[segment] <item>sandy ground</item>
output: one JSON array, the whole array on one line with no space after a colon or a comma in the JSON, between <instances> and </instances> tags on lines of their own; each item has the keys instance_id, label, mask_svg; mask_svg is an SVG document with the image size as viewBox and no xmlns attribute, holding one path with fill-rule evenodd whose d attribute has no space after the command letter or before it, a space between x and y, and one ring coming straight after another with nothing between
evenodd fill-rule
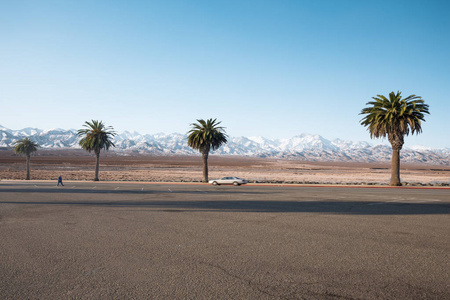
<instances>
[{"instance_id":1,"label":"sandy ground","mask_svg":"<svg viewBox=\"0 0 450 300\"><path fill-rule=\"evenodd\" d=\"M390 163L363 163L313 162L293 160L210 155L209 163L209 179L220 178L226 176L237 176L247 179L251 182L295 183L362 184L388 184L390 176ZM118 156L113 153L102 153L100 169L100 180L111 181L141 181L164 182L199 182L202 178L202 161L200 156ZM95 158L83 151L40 151L39 155L31 157L31 175L34 180L55 180L61 175L64 180L92 180L94 176ZM445 185L450 184L450 167L419 164L402 164L401 179L404 184ZM25 157L16 156L12 151L0 151L0 179L25 179Z\"/></svg>"}]
</instances>

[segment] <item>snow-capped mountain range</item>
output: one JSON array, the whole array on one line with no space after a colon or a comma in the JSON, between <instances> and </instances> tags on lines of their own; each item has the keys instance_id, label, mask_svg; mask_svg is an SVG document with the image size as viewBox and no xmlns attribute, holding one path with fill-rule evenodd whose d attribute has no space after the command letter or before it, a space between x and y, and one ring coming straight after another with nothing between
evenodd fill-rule
<instances>
[{"instance_id":1,"label":"snow-capped mountain range","mask_svg":"<svg viewBox=\"0 0 450 300\"><path fill-rule=\"evenodd\" d=\"M261 157L274 157L315 161L357 161L364 162L387 161L391 159L391 147L383 144L373 145L366 142L360 142L346 141L338 139L330 141L318 135L301 134L288 139L269 139L262 137L230 137L229 142L218 149L214 154L252 156ZM142 134L126 131L114 137L115 147L113 151L160 155L192 155L198 152L187 146L187 135L177 133L167 134L163 133L151 134ZM17 140L28 137L45 149L79 149L79 138L76 130L55 129L45 130L34 128L25 128L21 130L13 130L0 126L0 147L13 147ZM416 162L443 165L450 165L450 148L433 149L425 146L404 147L401 153L402 162Z\"/></svg>"}]
</instances>

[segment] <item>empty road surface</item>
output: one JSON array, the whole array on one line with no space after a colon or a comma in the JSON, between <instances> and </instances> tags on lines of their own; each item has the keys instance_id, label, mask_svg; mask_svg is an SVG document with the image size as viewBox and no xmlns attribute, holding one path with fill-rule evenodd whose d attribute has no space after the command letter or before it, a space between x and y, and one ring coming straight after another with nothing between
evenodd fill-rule
<instances>
[{"instance_id":1,"label":"empty road surface","mask_svg":"<svg viewBox=\"0 0 450 300\"><path fill-rule=\"evenodd\" d=\"M450 299L450 189L414 189L278 186L215 186L204 185L86 182L66 182L64 187L56 187L56 182L25 181L0 181L0 299L423 299Z\"/></svg>"}]
</instances>

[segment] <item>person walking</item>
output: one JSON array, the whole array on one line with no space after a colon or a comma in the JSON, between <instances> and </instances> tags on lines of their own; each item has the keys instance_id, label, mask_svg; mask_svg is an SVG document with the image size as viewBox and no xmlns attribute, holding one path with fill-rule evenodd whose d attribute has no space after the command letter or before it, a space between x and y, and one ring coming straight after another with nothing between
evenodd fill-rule
<instances>
[{"instance_id":1,"label":"person walking","mask_svg":"<svg viewBox=\"0 0 450 300\"><path fill-rule=\"evenodd\" d=\"M63 187L64 185L62 181L62 176L60 176L59 175L58 180L57 186L59 186L60 183Z\"/></svg>"}]
</instances>

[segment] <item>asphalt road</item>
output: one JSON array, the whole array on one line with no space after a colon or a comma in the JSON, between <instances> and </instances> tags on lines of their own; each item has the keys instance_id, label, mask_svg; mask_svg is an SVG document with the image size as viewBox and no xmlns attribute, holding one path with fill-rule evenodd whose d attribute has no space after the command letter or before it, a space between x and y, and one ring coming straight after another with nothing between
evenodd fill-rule
<instances>
[{"instance_id":1,"label":"asphalt road","mask_svg":"<svg viewBox=\"0 0 450 300\"><path fill-rule=\"evenodd\" d=\"M0 186L0 299L368 299L450 299L450 189L412 189L317 187L221 186L169 184L66 182L64 187L56 187L54 182L15 182L1 181Z\"/></svg>"}]
</instances>

